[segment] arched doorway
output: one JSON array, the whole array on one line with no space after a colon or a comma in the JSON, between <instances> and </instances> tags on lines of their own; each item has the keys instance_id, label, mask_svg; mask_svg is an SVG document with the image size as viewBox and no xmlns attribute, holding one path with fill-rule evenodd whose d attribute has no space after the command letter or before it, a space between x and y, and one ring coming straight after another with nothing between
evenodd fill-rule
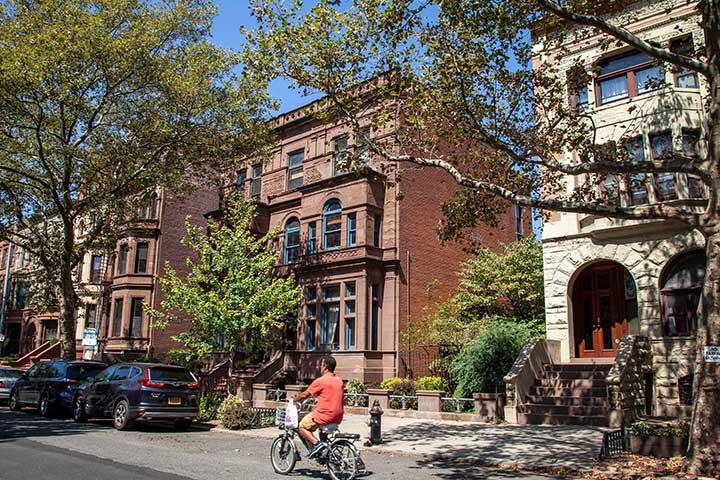
<instances>
[{"instance_id":1,"label":"arched doorway","mask_svg":"<svg viewBox=\"0 0 720 480\"><path fill-rule=\"evenodd\" d=\"M575 358L615 357L620 338L628 334L630 321L637 317L637 302L635 282L631 274L620 264L608 260L592 264L583 269L574 282L572 298Z\"/></svg>"}]
</instances>

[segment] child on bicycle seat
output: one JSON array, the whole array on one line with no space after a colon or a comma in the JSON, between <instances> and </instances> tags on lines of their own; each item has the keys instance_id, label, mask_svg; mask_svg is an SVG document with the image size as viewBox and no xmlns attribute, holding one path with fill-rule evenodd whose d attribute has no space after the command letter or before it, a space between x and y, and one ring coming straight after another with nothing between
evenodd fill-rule
<instances>
[{"instance_id":1,"label":"child on bicycle seat","mask_svg":"<svg viewBox=\"0 0 720 480\"><path fill-rule=\"evenodd\" d=\"M332 357L325 357L321 363L321 376L312 382L308 389L292 398L294 402L299 402L311 396L315 396L317 400L314 410L303 418L298 426L298 433L313 446L308 454L308 458L312 458L325 448L326 444L318 440L312 432L316 431L321 425L338 424L342 421L344 412L343 399L343 381L334 373L336 366L336 360Z\"/></svg>"}]
</instances>

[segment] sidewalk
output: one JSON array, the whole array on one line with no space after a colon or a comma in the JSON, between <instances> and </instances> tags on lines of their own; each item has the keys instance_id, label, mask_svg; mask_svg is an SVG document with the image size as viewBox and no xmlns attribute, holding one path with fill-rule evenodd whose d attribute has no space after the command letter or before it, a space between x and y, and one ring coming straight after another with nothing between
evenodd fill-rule
<instances>
[{"instance_id":1,"label":"sidewalk","mask_svg":"<svg viewBox=\"0 0 720 480\"><path fill-rule=\"evenodd\" d=\"M367 417L358 415L346 415L340 429L345 432L359 433L363 436L357 445L363 450L386 453L425 456L428 465L463 462L487 465L514 465L526 468L546 467L576 471L591 470L593 459L597 456L602 440L602 433L599 429L583 427L531 425L494 425L465 422L436 421L391 417L382 417L382 432L383 444L370 447L362 447L361 443L369 436L369 427L365 424ZM271 439L278 435L278 428L273 428L239 431L238 434Z\"/></svg>"}]
</instances>

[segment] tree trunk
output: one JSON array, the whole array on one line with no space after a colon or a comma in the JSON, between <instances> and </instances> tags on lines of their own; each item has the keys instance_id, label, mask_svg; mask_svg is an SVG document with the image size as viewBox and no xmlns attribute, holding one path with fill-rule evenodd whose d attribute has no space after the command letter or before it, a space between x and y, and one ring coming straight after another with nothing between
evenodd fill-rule
<instances>
[{"instance_id":1,"label":"tree trunk","mask_svg":"<svg viewBox=\"0 0 720 480\"><path fill-rule=\"evenodd\" d=\"M72 269L67 264L67 268L64 267L61 276L61 289L62 295L58 333L59 340L61 344L61 356L65 359L76 359L76 342L75 338L76 330L76 320L75 315L77 304L77 296L73 281Z\"/></svg>"},{"instance_id":2,"label":"tree trunk","mask_svg":"<svg viewBox=\"0 0 720 480\"><path fill-rule=\"evenodd\" d=\"M707 237L707 262L703 294L698 322L696 364L694 373L693 418L690 435L689 458L690 456L689 472L695 474L709 475L720 479L720 423L718 416L720 409L720 363L705 363L704 358L704 346L709 345L720 345L720 232L716 229L715 233Z\"/></svg>"}]
</instances>

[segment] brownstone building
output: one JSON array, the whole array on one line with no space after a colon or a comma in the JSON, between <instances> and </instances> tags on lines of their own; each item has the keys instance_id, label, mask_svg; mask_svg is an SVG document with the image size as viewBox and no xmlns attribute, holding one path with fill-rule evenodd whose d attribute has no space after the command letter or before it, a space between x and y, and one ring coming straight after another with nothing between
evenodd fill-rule
<instances>
[{"instance_id":1,"label":"brownstone building","mask_svg":"<svg viewBox=\"0 0 720 480\"><path fill-rule=\"evenodd\" d=\"M258 224L265 229L279 228L282 232L276 244L281 253L277 272L283 274L293 270L303 290L303 298L295 341L295 350L285 352L284 366L297 369L299 379L312 377L321 355L332 351L338 362L338 372L344 378L373 382L406 372L408 366L401 355L409 322L426 315L425 307L446 297L456 288L458 265L469 256L459 243L441 244L435 232L442 217L440 206L451 199L458 186L447 173L439 169L422 168L410 163L389 166L369 153L365 138L383 134L366 127L356 136L347 125L323 122L312 115L316 105L312 103L274 118L277 141L272 157L262 162L248 162L247 168L239 170L233 187L258 200ZM495 250L500 243L509 243L530 229L530 219L516 218L516 209L509 207L496 228L477 228L471 239ZM365 165L358 171L346 172L348 154Z\"/></svg>"}]
</instances>

